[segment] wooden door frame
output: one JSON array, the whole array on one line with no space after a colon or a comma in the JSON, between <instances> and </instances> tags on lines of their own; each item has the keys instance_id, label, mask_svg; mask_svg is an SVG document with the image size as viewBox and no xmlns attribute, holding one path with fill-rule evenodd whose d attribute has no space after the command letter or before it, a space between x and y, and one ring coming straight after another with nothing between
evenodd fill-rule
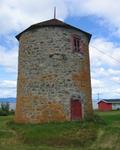
<instances>
[{"instance_id":1,"label":"wooden door frame","mask_svg":"<svg viewBox=\"0 0 120 150\"><path fill-rule=\"evenodd\" d=\"M82 120L84 115L83 108L83 104L80 98L71 98L70 101L70 118L72 121L72 104L71 106L73 100L74 101L79 101L81 105L81 118Z\"/></svg>"}]
</instances>

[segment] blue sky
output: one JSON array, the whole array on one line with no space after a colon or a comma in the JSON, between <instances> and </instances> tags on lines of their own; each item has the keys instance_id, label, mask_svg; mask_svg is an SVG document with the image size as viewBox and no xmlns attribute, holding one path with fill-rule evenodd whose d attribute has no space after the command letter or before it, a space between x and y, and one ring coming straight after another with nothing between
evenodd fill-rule
<instances>
[{"instance_id":1,"label":"blue sky","mask_svg":"<svg viewBox=\"0 0 120 150\"><path fill-rule=\"evenodd\" d=\"M0 97L16 97L16 86L17 72L18 50L18 42L15 38L15 34L16 35L23 30L28 27L32 24L53 18L53 9L55 5L57 8L57 18L62 20L70 24L88 32L93 35L90 44L90 54L91 70L92 84L93 98L95 101L98 97L98 93L100 93L100 98L120 98L120 16L119 18L120 10L120 0L116 0L116 2L113 0L100 0L102 1L94 0L43 0L45 1L39 0L0 0L0 12L1 10L0 17Z\"/></svg>"}]
</instances>

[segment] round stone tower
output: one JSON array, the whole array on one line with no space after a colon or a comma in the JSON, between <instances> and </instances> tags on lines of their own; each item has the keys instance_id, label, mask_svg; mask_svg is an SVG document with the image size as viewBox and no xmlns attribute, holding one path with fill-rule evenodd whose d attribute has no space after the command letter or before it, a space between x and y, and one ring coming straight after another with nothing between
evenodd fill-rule
<instances>
[{"instance_id":1,"label":"round stone tower","mask_svg":"<svg viewBox=\"0 0 120 150\"><path fill-rule=\"evenodd\" d=\"M92 115L93 109L92 111L91 88L90 74L89 53L89 49L88 47L91 36L92 35L68 24L56 19L52 19L47 21L32 25L27 29L15 37L19 40L19 60L18 69L17 100L15 116L15 122L22 123L39 123L53 121L78 120L88 116Z\"/></svg>"}]
</instances>

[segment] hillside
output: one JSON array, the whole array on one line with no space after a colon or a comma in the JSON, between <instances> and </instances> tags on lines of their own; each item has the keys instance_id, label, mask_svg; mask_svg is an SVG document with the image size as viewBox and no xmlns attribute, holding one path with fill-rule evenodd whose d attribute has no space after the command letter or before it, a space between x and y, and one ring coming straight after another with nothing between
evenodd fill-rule
<instances>
[{"instance_id":1,"label":"hillside","mask_svg":"<svg viewBox=\"0 0 120 150\"><path fill-rule=\"evenodd\" d=\"M0 98L0 103L3 102L15 103L16 102L16 98L10 97L6 98Z\"/></svg>"},{"instance_id":2,"label":"hillside","mask_svg":"<svg viewBox=\"0 0 120 150\"><path fill-rule=\"evenodd\" d=\"M5 150L119 150L120 146L120 111L114 111L110 112L106 112L102 113L96 112L101 116L102 120L98 117L99 116L95 117L94 121L72 122L57 123L39 124L35 125L31 124L27 125L19 124L15 124L13 121L13 116L4 117L0 117L0 149Z\"/></svg>"}]
</instances>

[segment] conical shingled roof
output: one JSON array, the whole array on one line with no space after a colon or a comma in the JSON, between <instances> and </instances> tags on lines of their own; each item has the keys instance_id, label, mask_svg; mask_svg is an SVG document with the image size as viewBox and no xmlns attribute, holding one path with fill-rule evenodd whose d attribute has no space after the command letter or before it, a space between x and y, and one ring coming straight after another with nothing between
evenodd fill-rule
<instances>
[{"instance_id":1,"label":"conical shingled roof","mask_svg":"<svg viewBox=\"0 0 120 150\"><path fill-rule=\"evenodd\" d=\"M44 27L51 26L55 26L67 28L71 28L82 32L86 34L88 37L89 39L89 41L92 35L91 34L84 31L78 28L71 25L65 23L57 19L52 19L50 20L49 20L42 22L32 25L28 28L16 36L16 37L19 41L20 36L25 32L33 29Z\"/></svg>"}]
</instances>

